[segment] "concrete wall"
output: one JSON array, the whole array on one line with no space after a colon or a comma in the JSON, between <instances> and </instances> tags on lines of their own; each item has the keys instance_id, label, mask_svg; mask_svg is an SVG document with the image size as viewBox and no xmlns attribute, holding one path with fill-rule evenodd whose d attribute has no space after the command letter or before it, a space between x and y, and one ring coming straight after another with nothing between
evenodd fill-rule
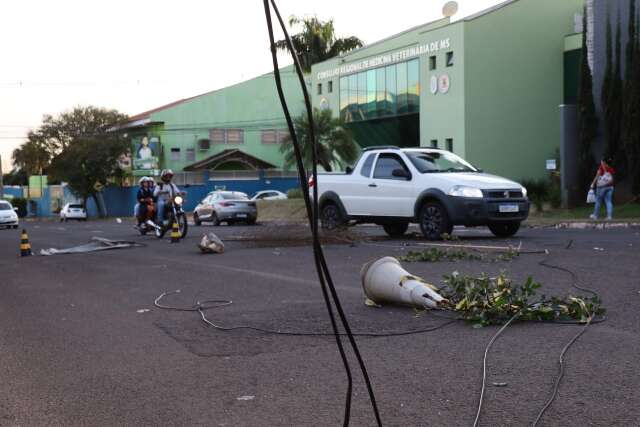
<instances>
[{"instance_id":1,"label":"concrete wall","mask_svg":"<svg viewBox=\"0 0 640 427\"><path fill-rule=\"evenodd\" d=\"M546 176L545 159L557 158L561 136L559 106L563 101L563 60L565 35L574 33L574 14L582 10L583 0L519 0L465 23L465 96L466 152L468 160L487 171L516 179L525 178L540 178Z\"/></svg>"}]
</instances>

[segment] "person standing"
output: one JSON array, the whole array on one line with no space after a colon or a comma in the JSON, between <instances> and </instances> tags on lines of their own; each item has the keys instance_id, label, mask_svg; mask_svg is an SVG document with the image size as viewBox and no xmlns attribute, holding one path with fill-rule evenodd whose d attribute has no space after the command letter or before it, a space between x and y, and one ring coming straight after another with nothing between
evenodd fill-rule
<instances>
[{"instance_id":1,"label":"person standing","mask_svg":"<svg viewBox=\"0 0 640 427\"><path fill-rule=\"evenodd\" d=\"M601 206L604 201L605 207L606 205L607 220L611 220L613 213L613 196L615 180L614 179L615 170L611 167L612 161L608 158L602 160L593 181L592 180L591 188L595 190L595 205L594 212L589 216L593 220L597 220L599 215Z\"/></svg>"}]
</instances>

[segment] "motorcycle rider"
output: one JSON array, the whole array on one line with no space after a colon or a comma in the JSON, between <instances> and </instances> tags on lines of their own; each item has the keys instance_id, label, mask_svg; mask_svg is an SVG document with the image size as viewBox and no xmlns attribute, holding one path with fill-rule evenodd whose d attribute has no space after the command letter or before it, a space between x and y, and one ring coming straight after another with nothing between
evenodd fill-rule
<instances>
[{"instance_id":1,"label":"motorcycle rider","mask_svg":"<svg viewBox=\"0 0 640 427\"><path fill-rule=\"evenodd\" d=\"M151 178L146 176L140 179L140 187L137 193L138 209L137 213L138 227L140 227L144 222L148 220L153 212L153 201L154 193L153 186L154 180Z\"/></svg>"},{"instance_id":2,"label":"motorcycle rider","mask_svg":"<svg viewBox=\"0 0 640 427\"><path fill-rule=\"evenodd\" d=\"M173 171L170 169L163 169L160 176L161 180L156 186L153 192L153 196L157 199L157 213L158 223L162 225L165 220L165 207L167 203L172 201L174 197L181 194L179 188L174 184L171 181L174 175Z\"/></svg>"}]
</instances>

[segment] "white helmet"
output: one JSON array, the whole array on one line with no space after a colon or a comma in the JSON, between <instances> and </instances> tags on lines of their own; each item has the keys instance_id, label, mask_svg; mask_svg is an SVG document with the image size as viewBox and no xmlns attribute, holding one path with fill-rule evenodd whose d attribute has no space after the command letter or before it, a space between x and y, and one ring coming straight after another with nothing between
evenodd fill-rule
<instances>
[{"instance_id":1,"label":"white helmet","mask_svg":"<svg viewBox=\"0 0 640 427\"><path fill-rule=\"evenodd\" d=\"M170 169L163 169L160 176L162 178L168 175L174 176L174 172Z\"/></svg>"},{"instance_id":2,"label":"white helmet","mask_svg":"<svg viewBox=\"0 0 640 427\"><path fill-rule=\"evenodd\" d=\"M141 185L145 182L149 180L149 177L145 176L144 176L139 179L139 185Z\"/></svg>"}]
</instances>

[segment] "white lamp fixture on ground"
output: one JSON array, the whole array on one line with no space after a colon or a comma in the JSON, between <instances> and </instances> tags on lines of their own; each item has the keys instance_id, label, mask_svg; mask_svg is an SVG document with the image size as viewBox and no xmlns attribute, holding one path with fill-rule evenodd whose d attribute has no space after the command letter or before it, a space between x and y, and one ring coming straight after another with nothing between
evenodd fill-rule
<instances>
[{"instance_id":1,"label":"white lamp fixture on ground","mask_svg":"<svg viewBox=\"0 0 640 427\"><path fill-rule=\"evenodd\" d=\"M392 257L385 257L378 260L365 264L361 271L361 276L364 292L368 299L378 304L390 303L413 306L419 308L439 308L448 301L437 292L436 287L427 283L422 279L412 275L403 268L398 260Z\"/></svg>"}]
</instances>

